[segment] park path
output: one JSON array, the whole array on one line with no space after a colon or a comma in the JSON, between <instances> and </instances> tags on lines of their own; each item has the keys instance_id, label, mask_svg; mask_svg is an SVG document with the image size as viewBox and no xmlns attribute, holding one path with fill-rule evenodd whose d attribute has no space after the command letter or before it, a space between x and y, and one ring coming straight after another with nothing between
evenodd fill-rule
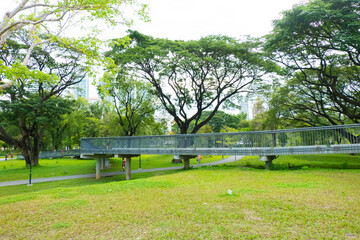
<instances>
[{"instance_id":1,"label":"park path","mask_svg":"<svg viewBox=\"0 0 360 240\"><path fill-rule=\"evenodd\" d=\"M32 184L37 183L48 182L65 180L83 178L87 178L96 177L95 173L91 174L84 174L78 175L62 176L56 177L40 178L32 179ZM209 163L192 165L191 167L195 168L205 166L210 166L222 164L232 162L239 160L245 156L231 156L227 158L222 160L221 160ZM170 167L160 168L148 169L136 170L132 170L131 173L154 172L158 171L175 170L181 169L184 167L182 166L178 166L176 167ZM29 180L18 180L14 181L0 182L0 187L6 186L10 186L28 184ZM102 172L101 175L102 177L120 175L120 174L124 174L126 173L121 171L117 171L115 172Z\"/></svg>"}]
</instances>

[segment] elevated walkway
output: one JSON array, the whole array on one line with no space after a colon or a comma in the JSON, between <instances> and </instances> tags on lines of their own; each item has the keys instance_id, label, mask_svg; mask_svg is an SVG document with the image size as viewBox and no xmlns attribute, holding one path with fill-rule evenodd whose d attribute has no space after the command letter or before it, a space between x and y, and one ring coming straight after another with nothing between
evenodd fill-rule
<instances>
[{"instance_id":1,"label":"elevated walkway","mask_svg":"<svg viewBox=\"0 0 360 240\"><path fill-rule=\"evenodd\" d=\"M360 153L360 124L353 124L349 125L344 125L317 127L265 131L201 134L173 135L153 136L116 137L96 138L83 138L81 142L81 157L93 157L97 159L97 172L96 177L100 179L100 173L101 169L105 164L106 159L110 157L117 157L126 158L126 162L127 166L131 165L131 157L138 156L145 154L168 155L177 155L184 160L184 167L189 168L189 159L201 155L256 155L260 156L260 160L265 161L266 168L269 169L273 160L280 155L319 154ZM131 172L127 172L127 179L131 179Z\"/></svg>"}]
</instances>

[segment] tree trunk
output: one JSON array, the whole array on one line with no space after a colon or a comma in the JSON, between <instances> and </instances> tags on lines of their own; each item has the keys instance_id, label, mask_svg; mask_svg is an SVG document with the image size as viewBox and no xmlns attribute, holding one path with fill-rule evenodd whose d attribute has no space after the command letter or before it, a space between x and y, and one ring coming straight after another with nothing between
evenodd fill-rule
<instances>
[{"instance_id":1,"label":"tree trunk","mask_svg":"<svg viewBox=\"0 0 360 240\"><path fill-rule=\"evenodd\" d=\"M21 149L22 154L24 157L26 164L27 168L30 164L31 161L31 166L37 166L39 163L39 153L40 148L35 146L35 142L34 140L34 144L31 146L27 144L22 148Z\"/></svg>"},{"instance_id":2,"label":"tree trunk","mask_svg":"<svg viewBox=\"0 0 360 240\"><path fill-rule=\"evenodd\" d=\"M180 148L185 148L187 146L186 139L185 137L180 137L177 143L177 147ZM187 134L188 124L187 125L183 124L182 126L179 126L180 130L180 134L182 135L186 135ZM173 163L183 163L183 161L180 157L179 155L174 155L172 162Z\"/></svg>"},{"instance_id":3,"label":"tree trunk","mask_svg":"<svg viewBox=\"0 0 360 240\"><path fill-rule=\"evenodd\" d=\"M25 159L26 165L27 166L29 166L31 162L31 167L32 166L37 166L39 163L39 158L40 146L42 143L43 136L45 131L45 127L41 128L39 132L36 127L35 131L36 133L32 136L29 135L31 134L24 134L21 148L20 148L23 155Z\"/></svg>"}]
</instances>

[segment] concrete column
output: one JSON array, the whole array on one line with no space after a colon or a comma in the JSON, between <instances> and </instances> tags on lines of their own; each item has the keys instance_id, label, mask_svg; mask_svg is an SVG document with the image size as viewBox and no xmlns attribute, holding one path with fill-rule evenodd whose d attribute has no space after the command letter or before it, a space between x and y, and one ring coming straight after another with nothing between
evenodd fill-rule
<instances>
[{"instance_id":1,"label":"concrete column","mask_svg":"<svg viewBox=\"0 0 360 240\"><path fill-rule=\"evenodd\" d=\"M260 161L264 161L265 163L265 169L270 170L272 169L272 160L276 159L278 157L271 155L267 156L260 156Z\"/></svg>"},{"instance_id":2,"label":"concrete column","mask_svg":"<svg viewBox=\"0 0 360 240\"><path fill-rule=\"evenodd\" d=\"M104 158L101 158L101 170L104 170L104 164L105 166L104 162L105 164Z\"/></svg>"},{"instance_id":3,"label":"concrete column","mask_svg":"<svg viewBox=\"0 0 360 240\"><path fill-rule=\"evenodd\" d=\"M189 158L185 158L183 159L184 163L184 169L189 169L190 167L190 159Z\"/></svg>"},{"instance_id":4,"label":"concrete column","mask_svg":"<svg viewBox=\"0 0 360 240\"><path fill-rule=\"evenodd\" d=\"M126 160L126 180L131 180L131 157L127 157Z\"/></svg>"},{"instance_id":5,"label":"concrete column","mask_svg":"<svg viewBox=\"0 0 360 240\"><path fill-rule=\"evenodd\" d=\"M96 158L96 179L100 179L101 177L101 158Z\"/></svg>"},{"instance_id":6,"label":"concrete column","mask_svg":"<svg viewBox=\"0 0 360 240\"><path fill-rule=\"evenodd\" d=\"M105 158L105 168L110 167L110 159L109 158Z\"/></svg>"},{"instance_id":7,"label":"concrete column","mask_svg":"<svg viewBox=\"0 0 360 240\"><path fill-rule=\"evenodd\" d=\"M270 170L272 169L272 161L265 161L265 169Z\"/></svg>"}]
</instances>

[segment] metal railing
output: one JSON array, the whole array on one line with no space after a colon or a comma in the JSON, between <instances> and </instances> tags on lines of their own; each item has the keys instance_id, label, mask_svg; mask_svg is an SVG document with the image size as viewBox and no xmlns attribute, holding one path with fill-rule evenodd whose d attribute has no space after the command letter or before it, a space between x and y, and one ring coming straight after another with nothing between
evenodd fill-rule
<instances>
[{"instance_id":1,"label":"metal railing","mask_svg":"<svg viewBox=\"0 0 360 240\"><path fill-rule=\"evenodd\" d=\"M208 155L234 154L241 155L284 155L307 154L334 153L360 153L360 124L352 124L350 125L343 125L280 130L244 132L176 135L150 136L116 137L94 138L83 138L81 142L81 154L164 154L187 155L195 155L199 154Z\"/></svg>"},{"instance_id":2,"label":"metal railing","mask_svg":"<svg viewBox=\"0 0 360 240\"><path fill-rule=\"evenodd\" d=\"M49 159L67 157L80 157L81 153L81 150L79 149L77 150L64 150L64 152L60 151L44 152L39 153L39 159ZM24 159L23 155L19 154L17 154L17 159Z\"/></svg>"},{"instance_id":3,"label":"metal railing","mask_svg":"<svg viewBox=\"0 0 360 240\"><path fill-rule=\"evenodd\" d=\"M81 152L80 148L79 150L68 150L60 151L46 152L42 152L39 154L39 158L42 159L60 158L65 157L80 157L81 153Z\"/></svg>"}]
</instances>

